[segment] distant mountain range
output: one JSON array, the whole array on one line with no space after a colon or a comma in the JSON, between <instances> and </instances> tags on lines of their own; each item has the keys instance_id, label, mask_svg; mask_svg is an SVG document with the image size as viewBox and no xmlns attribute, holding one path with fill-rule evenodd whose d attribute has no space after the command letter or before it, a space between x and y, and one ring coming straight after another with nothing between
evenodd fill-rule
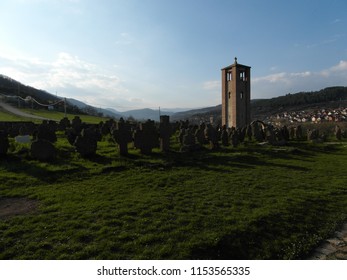
<instances>
[{"instance_id":1,"label":"distant mountain range","mask_svg":"<svg viewBox=\"0 0 347 280\"><path fill-rule=\"evenodd\" d=\"M88 110L94 110L98 113L104 115L102 116L110 117L118 119L122 117L126 119L131 118L138 120L145 120L149 119L159 121L161 115L167 115L172 116L176 114L175 111L161 110L155 110L147 108L141 109L130 110L121 112L116 110L112 108L99 108L93 107L75 99L69 98L66 100L71 104L77 107L83 111ZM173 110L179 111L184 109L177 108Z\"/></svg>"},{"instance_id":2,"label":"distant mountain range","mask_svg":"<svg viewBox=\"0 0 347 280\"><path fill-rule=\"evenodd\" d=\"M73 98L67 98L69 112L74 113L83 113L92 115L96 115L114 118L118 119L122 117L126 119L131 118L142 121L149 119L159 121L159 115L169 115L171 121L188 120L192 123L209 122L212 118L214 123L221 123L221 105L213 106L204 108L187 110L179 108L169 109L156 110L147 108L143 109L132 110L121 112L111 108L106 109L94 107ZM340 86L326 88L319 91L309 92L301 92L269 99L261 99L251 100L252 119L261 119L270 114L278 113L284 110L296 110L300 108L320 106L336 106L347 103L347 87ZM18 95L24 98L30 96L45 104L54 103L62 98L44 91L25 85L7 76L0 74L0 98L5 95L10 96L14 96Z\"/></svg>"}]
</instances>

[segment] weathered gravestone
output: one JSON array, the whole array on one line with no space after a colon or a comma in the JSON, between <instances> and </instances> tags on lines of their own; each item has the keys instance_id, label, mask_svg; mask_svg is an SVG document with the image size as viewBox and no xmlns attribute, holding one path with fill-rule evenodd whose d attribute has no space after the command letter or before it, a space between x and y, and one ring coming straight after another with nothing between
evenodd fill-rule
<instances>
[{"instance_id":1,"label":"weathered gravestone","mask_svg":"<svg viewBox=\"0 0 347 280\"><path fill-rule=\"evenodd\" d=\"M300 125L298 125L295 129L295 138L298 140L302 140L304 138L302 126Z\"/></svg>"},{"instance_id":2,"label":"weathered gravestone","mask_svg":"<svg viewBox=\"0 0 347 280\"><path fill-rule=\"evenodd\" d=\"M69 143L71 144L69 145L74 145L75 142L77 137L80 136L80 133L76 131L75 130L75 129L71 127L72 128L67 128L65 132L65 134Z\"/></svg>"},{"instance_id":3,"label":"weathered gravestone","mask_svg":"<svg viewBox=\"0 0 347 280\"><path fill-rule=\"evenodd\" d=\"M242 143L244 142L246 135L246 133L247 127L240 127L242 128L237 128L239 138L239 142Z\"/></svg>"},{"instance_id":4,"label":"weathered gravestone","mask_svg":"<svg viewBox=\"0 0 347 280\"><path fill-rule=\"evenodd\" d=\"M9 142L7 133L4 131L0 131L0 156L6 155L9 147Z\"/></svg>"},{"instance_id":5,"label":"weathered gravestone","mask_svg":"<svg viewBox=\"0 0 347 280\"><path fill-rule=\"evenodd\" d=\"M185 130L189 127L189 123L188 120L186 121L180 121L179 126L179 130L178 139L181 145L183 145L183 137L186 132Z\"/></svg>"},{"instance_id":6,"label":"weathered gravestone","mask_svg":"<svg viewBox=\"0 0 347 280\"><path fill-rule=\"evenodd\" d=\"M132 142L132 137L131 128L128 123L125 122L123 118L120 118L120 119L115 125L114 129L112 129L112 135L114 140L115 140L119 147L119 154L123 156L129 155L128 154L128 143Z\"/></svg>"},{"instance_id":7,"label":"weathered gravestone","mask_svg":"<svg viewBox=\"0 0 347 280\"><path fill-rule=\"evenodd\" d=\"M148 120L144 123L140 123L139 127L135 130L134 135L134 146L135 148L139 148L142 154L149 154L151 153L153 148L158 146L158 133L155 126L154 121L150 120Z\"/></svg>"},{"instance_id":8,"label":"weathered gravestone","mask_svg":"<svg viewBox=\"0 0 347 280\"><path fill-rule=\"evenodd\" d=\"M67 128L71 127L71 123L69 119L66 117L65 117L61 119L58 126L58 130L62 131L66 131Z\"/></svg>"},{"instance_id":9,"label":"weathered gravestone","mask_svg":"<svg viewBox=\"0 0 347 280\"><path fill-rule=\"evenodd\" d=\"M112 119L110 119L105 122L100 122L99 127L100 125L100 131L103 136L105 136L111 133L111 131L116 125L114 120ZM122 118L121 119L124 121Z\"/></svg>"},{"instance_id":10,"label":"weathered gravestone","mask_svg":"<svg viewBox=\"0 0 347 280\"><path fill-rule=\"evenodd\" d=\"M71 126L75 132L79 134L79 132L80 134L83 128L83 124L82 121L79 116L75 116L72 120L71 122Z\"/></svg>"},{"instance_id":11,"label":"weathered gravestone","mask_svg":"<svg viewBox=\"0 0 347 280\"><path fill-rule=\"evenodd\" d=\"M76 150L82 157L86 157L93 156L96 154L97 146L97 142L100 138L101 137L99 132L97 131L95 127L88 127L90 128L86 128L81 131L81 135L77 136L74 143Z\"/></svg>"},{"instance_id":12,"label":"weathered gravestone","mask_svg":"<svg viewBox=\"0 0 347 280\"><path fill-rule=\"evenodd\" d=\"M251 125L247 125L246 132L247 138L248 136L248 141L251 141L252 139L253 134L252 131L252 126Z\"/></svg>"},{"instance_id":13,"label":"weathered gravestone","mask_svg":"<svg viewBox=\"0 0 347 280\"><path fill-rule=\"evenodd\" d=\"M319 131L316 129L312 129L314 130L308 130L307 133L307 140L315 142L318 140L319 140Z\"/></svg>"},{"instance_id":14,"label":"weathered gravestone","mask_svg":"<svg viewBox=\"0 0 347 280\"><path fill-rule=\"evenodd\" d=\"M280 140L285 140L286 142L289 141L290 137L290 133L286 125L284 125L280 130L281 134L281 138L283 138Z\"/></svg>"},{"instance_id":15,"label":"weathered gravestone","mask_svg":"<svg viewBox=\"0 0 347 280\"><path fill-rule=\"evenodd\" d=\"M45 139L38 139L33 142L32 141L30 152L32 157L38 160L43 161L48 161L52 160L56 158L56 150L53 144L49 141Z\"/></svg>"},{"instance_id":16,"label":"weathered gravestone","mask_svg":"<svg viewBox=\"0 0 347 280\"><path fill-rule=\"evenodd\" d=\"M219 147L217 133L216 129L210 124L207 124L207 125L204 132L205 132L205 137L208 141L211 149L213 150L218 148Z\"/></svg>"},{"instance_id":17,"label":"weathered gravestone","mask_svg":"<svg viewBox=\"0 0 347 280\"><path fill-rule=\"evenodd\" d=\"M204 145L208 143L206 138L205 137L205 130L206 126L205 123L201 123L198 127L196 131L195 132L195 136L197 141L200 145Z\"/></svg>"},{"instance_id":18,"label":"weathered gravestone","mask_svg":"<svg viewBox=\"0 0 347 280\"><path fill-rule=\"evenodd\" d=\"M266 128L265 134L266 140L269 144L274 145L276 141L275 129L274 128L272 125L268 125Z\"/></svg>"},{"instance_id":19,"label":"weathered gravestone","mask_svg":"<svg viewBox=\"0 0 347 280\"><path fill-rule=\"evenodd\" d=\"M183 152L191 152L197 150L199 147L200 146L196 144L195 136L193 132L193 128L186 128L185 130L184 128L182 144L180 148L180 151Z\"/></svg>"},{"instance_id":20,"label":"weathered gravestone","mask_svg":"<svg viewBox=\"0 0 347 280\"><path fill-rule=\"evenodd\" d=\"M236 130L235 128L231 130L230 135L232 145L235 149L239 144L239 137L238 133L239 134L238 130Z\"/></svg>"},{"instance_id":21,"label":"weathered gravestone","mask_svg":"<svg viewBox=\"0 0 347 280\"><path fill-rule=\"evenodd\" d=\"M221 137L221 141L223 146L229 146L229 136L228 131L226 125L224 125L222 126Z\"/></svg>"},{"instance_id":22,"label":"weathered gravestone","mask_svg":"<svg viewBox=\"0 0 347 280\"><path fill-rule=\"evenodd\" d=\"M292 125L289 129L290 140L291 138L293 140L295 137L295 129Z\"/></svg>"},{"instance_id":23,"label":"weathered gravestone","mask_svg":"<svg viewBox=\"0 0 347 280\"><path fill-rule=\"evenodd\" d=\"M258 121L254 121L252 124L253 135L256 141L259 142L263 142L264 140L264 131L262 126L264 126Z\"/></svg>"},{"instance_id":24,"label":"weathered gravestone","mask_svg":"<svg viewBox=\"0 0 347 280\"><path fill-rule=\"evenodd\" d=\"M282 128L276 128L275 131L276 140L273 144L273 145L282 146L286 145L288 140L285 139L289 139L289 133L286 127Z\"/></svg>"},{"instance_id":25,"label":"weathered gravestone","mask_svg":"<svg viewBox=\"0 0 347 280\"><path fill-rule=\"evenodd\" d=\"M169 151L170 147L170 138L172 133L172 129L170 124L170 120L169 116L163 115L160 117L159 131L160 147L161 151L165 152Z\"/></svg>"},{"instance_id":26,"label":"weathered gravestone","mask_svg":"<svg viewBox=\"0 0 347 280\"><path fill-rule=\"evenodd\" d=\"M337 140L341 141L342 139L342 132L340 127L336 125L335 128L335 136Z\"/></svg>"},{"instance_id":27,"label":"weathered gravestone","mask_svg":"<svg viewBox=\"0 0 347 280\"><path fill-rule=\"evenodd\" d=\"M43 139L48 141L52 143L54 143L57 141L57 137L55 133L55 129L53 125L52 124L47 122L48 121L43 121L41 125L39 125L37 131L35 139Z\"/></svg>"}]
</instances>

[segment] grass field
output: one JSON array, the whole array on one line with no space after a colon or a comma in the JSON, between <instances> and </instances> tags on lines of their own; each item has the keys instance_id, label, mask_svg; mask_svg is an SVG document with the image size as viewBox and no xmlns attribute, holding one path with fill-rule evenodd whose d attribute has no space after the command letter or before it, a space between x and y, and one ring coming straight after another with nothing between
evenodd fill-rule
<instances>
[{"instance_id":1,"label":"grass field","mask_svg":"<svg viewBox=\"0 0 347 280\"><path fill-rule=\"evenodd\" d=\"M304 142L293 142L285 147L260 146L251 142L236 148L223 148L217 151L204 150L190 154L179 153L177 144L172 137L173 150L165 155L156 150L151 156L143 156L136 150L131 150L129 157L120 157L115 144L109 138L99 142L97 156L89 159L83 159L76 153L61 134L58 142L59 154L57 160L51 163L42 163L32 160L22 147L12 143L10 155L0 160L0 198L29 198L38 205L36 209L26 214L1 217L0 222L0 259L301 259L306 257L319 242L330 235L347 217L347 142L336 144L311 144Z\"/></svg>"},{"instance_id":2,"label":"grass field","mask_svg":"<svg viewBox=\"0 0 347 280\"><path fill-rule=\"evenodd\" d=\"M16 115L10 114L7 112L1 109L0 110L0 121L27 121L28 119L29 118L25 118L17 116Z\"/></svg>"},{"instance_id":3,"label":"grass field","mask_svg":"<svg viewBox=\"0 0 347 280\"><path fill-rule=\"evenodd\" d=\"M35 116L43 117L49 119L55 120L56 121L60 121L66 115L62 112L54 111L42 110L22 109L23 112L31 114ZM32 121L37 123L41 123L43 121L39 119L37 120L33 119L35 118L30 118L22 117L12 114L0 109L0 121ZM87 115L78 115L81 119L83 122L96 124L101 122L107 120L108 118L99 117ZM72 120L76 115L77 114L67 114L68 119Z\"/></svg>"}]
</instances>

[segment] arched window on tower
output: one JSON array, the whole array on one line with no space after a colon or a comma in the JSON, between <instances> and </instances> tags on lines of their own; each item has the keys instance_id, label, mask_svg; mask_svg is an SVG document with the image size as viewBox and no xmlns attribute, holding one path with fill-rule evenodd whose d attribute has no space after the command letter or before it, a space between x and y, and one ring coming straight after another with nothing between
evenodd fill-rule
<instances>
[{"instance_id":1,"label":"arched window on tower","mask_svg":"<svg viewBox=\"0 0 347 280\"><path fill-rule=\"evenodd\" d=\"M247 81L246 71L242 70L240 70L239 75L241 81Z\"/></svg>"},{"instance_id":2,"label":"arched window on tower","mask_svg":"<svg viewBox=\"0 0 347 280\"><path fill-rule=\"evenodd\" d=\"M231 81L232 79L232 71L228 71L230 72L227 72L227 81Z\"/></svg>"}]
</instances>

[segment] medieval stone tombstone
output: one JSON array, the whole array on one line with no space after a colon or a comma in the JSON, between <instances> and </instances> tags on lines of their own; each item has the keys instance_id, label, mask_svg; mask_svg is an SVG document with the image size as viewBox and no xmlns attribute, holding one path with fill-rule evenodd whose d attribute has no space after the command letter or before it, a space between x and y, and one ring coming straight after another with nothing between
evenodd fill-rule
<instances>
[{"instance_id":1,"label":"medieval stone tombstone","mask_svg":"<svg viewBox=\"0 0 347 280\"><path fill-rule=\"evenodd\" d=\"M71 125L72 127L76 133L81 133L83 127L82 125L82 121L79 116L75 116L73 120L72 118Z\"/></svg>"},{"instance_id":2,"label":"medieval stone tombstone","mask_svg":"<svg viewBox=\"0 0 347 280\"><path fill-rule=\"evenodd\" d=\"M314 130L308 130L307 133L307 140L312 141L318 140L319 138L319 131L316 129L312 129Z\"/></svg>"},{"instance_id":3,"label":"medieval stone tombstone","mask_svg":"<svg viewBox=\"0 0 347 280\"><path fill-rule=\"evenodd\" d=\"M281 129L281 133L283 140L288 141L289 141L290 137L290 133L286 125L284 125Z\"/></svg>"},{"instance_id":4,"label":"medieval stone tombstone","mask_svg":"<svg viewBox=\"0 0 347 280\"><path fill-rule=\"evenodd\" d=\"M152 151L152 149L158 146L158 134L153 120L148 120L144 123L141 123L134 133L134 144L135 148L139 148L142 154L150 154Z\"/></svg>"},{"instance_id":5,"label":"medieval stone tombstone","mask_svg":"<svg viewBox=\"0 0 347 280\"><path fill-rule=\"evenodd\" d=\"M170 120L169 116L163 115L161 117L160 115L159 133L160 143L160 147L161 151L165 152L169 151L170 147L170 138L172 133L172 129L170 124Z\"/></svg>"},{"instance_id":6,"label":"medieval stone tombstone","mask_svg":"<svg viewBox=\"0 0 347 280\"><path fill-rule=\"evenodd\" d=\"M221 141L223 146L229 146L229 136L226 125L224 125L222 126L221 137Z\"/></svg>"},{"instance_id":7,"label":"medieval stone tombstone","mask_svg":"<svg viewBox=\"0 0 347 280\"><path fill-rule=\"evenodd\" d=\"M340 127L336 125L335 128L335 136L337 140L341 141L342 139L342 132Z\"/></svg>"},{"instance_id":8,"label":"medieval stone tombstone","mask_svg":"<svg viewBox=\"0 0 347 280\"><path fill-rule=\"evenodd\" d=\"M98 142L102 140L102 136L100 131L98 125L89 125L84 127L81 133L82 136L85 137L93 139Z\"/></svg>"},{"instance_id":9,"label":"medieval stone tombstone","mask_svg":"<svg viewBox=\"0 0 347 280\"><path fill-rule=\"evenodd\" d=\"M233 147L236 148L239 144L239 137L238 133L239 134L238 130L234 129L233 128L230 134L231 142Z\"/></svg>"},{"instance_id":10,"label":"medieval stone tombstone","mask_svg":"<svg viewBox=\"0 0 347 280\"><path fill-rule=\"evenodd\" d=\"M77 137L80 136L80 133L76 131L75 130L75 129L71 127L66 129L65 134L69 143L73 146Z\"/></svg>"},{"instance_id":11,"label":"medieval stone tombstone","mask_svg":"<svg viewBox=\"0 0 347 280\"><path fill-rule=\"evenodd\" d=\"M247 127L245 126L244 127L238 128L237 128L239 140L240 143L243 143L244 141L245 140Z\"/></svg>"},{"instance_id":12,"label":"medieval stone tombstone","mask_svg":"<svg viewBox=\"0 0 347 280\"><path fill-rule=\"evenodd\" d=\"M39 125L37 129L37 133L35 136L35 140L40 139L46 140L52 143L54 143L57 141L57 137L55 133L54 127L46 121L43 121L41 125Z\"/></svg>"},{"instance_id":13,"label":"medieval stone tombstone","mask_svg":"<svg viewBox=\"0 0 347 280\"><path fill-rule=\"evenodd\" d=\"M259 142L263 142L264 140L264 132L261 124L258 123L260 122L255 121L257 122L253 122L252 126L253 134L254 138Z\"/></svg>"},{"instance_id":14,"label":"medieval stone tombstone","mask_svg":"<svg viewBox=\"0 0 347 280\"><path fill-rule=\"evenodd\" d=\"M23 136L28 135L30 134L29 130L27 126L23 124L24 125L20 126L19 131L19 136Z\"/></svg>"},{"instance_id":15,"label":"medieval stone tombstone","mask_svg":"<svg viewBox=\"0 0 347 280\"><path fill-rule=\"evenodd\" d=\"M67 128L71 127L71 123L69 119L66 117L65 117L61 119L59 123L58 128L61 131L66 131Z\"/></svg>"},{"instance_id":16,"label":"medieval stone tombstone","mask_svg":"<svg viewBox=\"0 0 347 280\"><path fill-rule=\"evenodd\" d=\"M266 128L266 132L265 133L266 137L266 141L272 145L275 144L276 140L276 137L274 127L272 125L268 125Z\"/></svg>"},{"instance_id":17,"label":"medieval stone tombstone","mask_svg":"<svg viewBox=\"0 0 347 280\"><path fill-rule=\"evenodd\" d=\"M201 123L198 127L195 132L196 141L201 145L204 145L208 143L205 137L205 130L206 126L205 123Z\"/></svg>"},{"instance_id":18,"label":"medieval stone tombstone","mask_svg":"<svg viewBox=\"0 0 347 280\"><path fill-rule=\"evenodd\" d=\"M111 131L116 125L115 121L112 119L110 119L105 122L100 122L99 127L100 125L100 131L103 136L105 136L111 133ZM124 121L122 118L121 119Z\"/></svg>"},{"instance_id":19,"label":"medieval stone tombstone","mask_svg":"<svg viewBox=\"0 0 347 280\"><path fill-rule=\"evenodd\" d=\"M6 155L9 147L9 142L7 133L4 131L0 131L0 156Z\"/></svg>"},{"instance_id":20,"label":"medieval stone tombstone","mask_svg":"<svg viewBox=\"0 0 347 280\"><path fill-rule=\"evenodd\" d=\"M302 140L303 138L303 132L302 127L303 126L299 125L295 128L295 138L298 140Z\"/></svg>"},{"instance_id":21,"label":"medieval stone tombstone","mask_svg":"<svg viewBox=\"0 0 347 280\"><path fill-rule=\"evenodd\" d=\"M217 149L219 146L218 142L217 133L216 129L210 124L207 124L207 125L204 132L205 132L205 137L208 141L211 149Z\"/></svg>"},{"instance_id":22,"label":"medieval stone tombstone","mask_svg":"<svg viewBox=\"0 0 347 280\"><path fill-rule=\"evenodd\" d=\"M183 136L184 136L186 132L185 130L189 127L189 123L188 120L186 121L180 121L179 126L179 128L178 139L181 145L183 145Z\"/></svg>"},{"instance_id":23,"label":"medieval stone tombstone","mask_svg":"<svg viewBox=\"0 0 347 280\"><path fill-rule=\"evenodd\" d=\"M246 132L246 136L247 134L248 141L252 141L252 137L253 135L252 130L252 126L251 125L247 125Z\"/></svg>"},{"instance_id":24,"label":"medieval stone tombstone","mask_svg":"<svg viewBox=\"0 0 347 280\"><path fill-rule=\"evenodd\" d=\"M81 131L81 135L77 136L74 143L76 150L82 157L86 157L93 156L96 154L97 146L97 142L99 138L100 140L100 132L96 131L95 127L88 127L90 128L85 128Z\"/></svg>"},{"instance_id":25,"label":"medieval stone tombstone","mask_svg":"<svg viewBox=\"0 0 347 280\"><path fill-rule=\"evenodd\" d=\"M128 155L128 143L129 143L133 140L130 126L125 122L123 118L120 118L120 119L115 125L114 129L112 129L112 135L114 140L115 140L119 147L119 151L120 155L124 156Z\"/></svg>"},{"instance_id":26,"label":"medieval stone tombstone","mask_svg":"<svg viewBox=\"0 0 347 280\"><path fill-rule=\"evenodd\" d=\"M287 127L277 128L275 130L275 139L276 139L273 145L282 146L286 145L288 140L289 140L289 131L285 128Z\"/></svg>"},{"instance_id":27,"label":"medieval stone tombstone","mask_svg":"<svg viewBox=\"0 0 347 280\"><path fill-rule=\"evenodd\" d=\"M200 146L196 144L196 139L194 134L194 130L191 126L190 128L186 128L184 131L182 144L180 150L182 152L192 152L198 149L199 149Z\"/></svg>"},{"instance_id":28,"label":"medieval stone tombstone","mask_svg":"<svg viewBox=\"0 0 347 280\"><path fill-rule=\"evenodd\" d=\"M292 125L289 129L290 140L291 138L293 140L295 137L295 129Z\"/></svg>"},{"instance_id":29,"label":"medieval stone tombstone","mask_svg":"<svg viewBox=\"0 0 347 280\"><path fill-rule=\"evenodd\" d=\"M34 141L33 141L31 145L30 152L32 157L40 161L48 161L52 160L56 158L56 150L53 144L49 141L45 139L38 139Z\"/></svg>"}]
</instances>

